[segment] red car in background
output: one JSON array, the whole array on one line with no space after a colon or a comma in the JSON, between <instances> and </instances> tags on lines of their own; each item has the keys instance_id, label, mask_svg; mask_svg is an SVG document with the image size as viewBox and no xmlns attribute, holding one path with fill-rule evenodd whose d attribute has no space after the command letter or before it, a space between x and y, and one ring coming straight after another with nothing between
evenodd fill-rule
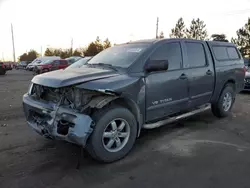
<instances>
[{"instance_id":1,"label":"red car in background","mask_svg":"<svg viewBox=\"0 0 250 188\"><path fill-rule=\"evenodd\" d=\"M67 60L63 59L58 59L60 60L47 60L43 62L42 62L34 68L35 73L39 74L42 73L56 70L61 69L63 69L69 66L69 62Z\"/></svg>"}]
</instances>

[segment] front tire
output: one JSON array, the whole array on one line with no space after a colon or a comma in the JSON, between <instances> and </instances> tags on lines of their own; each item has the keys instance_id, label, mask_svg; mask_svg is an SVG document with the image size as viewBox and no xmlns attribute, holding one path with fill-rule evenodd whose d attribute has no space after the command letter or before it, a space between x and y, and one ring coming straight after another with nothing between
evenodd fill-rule
<instances>
[{"instance_id":1,"label":"front tire","mask_svg":"<svg viewBox=\"0 0 250 188\"><path fill-rule=\"evenodd\" d=\"M235 100L235 96L236 94L234 88L232 84L227 84L224 88L217 102L212 104L212 111L215 116L220 118L225 117L227 117L231 112L231 110Z\"/></svg>"},{"instance_id":2,"label":"front tire","mask_svg":"<svg viewBox=\"0 0 250 188\"><path fill-rule=\"evenodd\" d=\"M93 114L93 118L96 124L95 125L94 130L87 144L87 150L92 157L96 160L102 162L108 163L116 161L124 157L129 153L133 146L135 142L137 135L137 124L136 120L134 116L128 109L118 106L110 106L100 110Z\"/></svg>"}]
</instances>

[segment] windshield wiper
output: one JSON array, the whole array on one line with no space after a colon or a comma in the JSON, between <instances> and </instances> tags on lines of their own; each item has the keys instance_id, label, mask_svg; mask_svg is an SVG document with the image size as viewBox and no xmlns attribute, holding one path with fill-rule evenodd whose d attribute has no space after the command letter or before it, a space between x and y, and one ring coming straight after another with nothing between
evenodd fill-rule
<instances>
[{"instance_id":1,"label":"windshield wiper","mask_svg":"<svg viewBox=\"0 0 250 188\"><path fill-rule=\"evenodd\" d=\"M116 68L112 65L111 64L99 63L94 63L96 64L89 64L92 65L104 66L110 68L116 71L118 71L117 68Z\"/></svg>"}]
</instances>

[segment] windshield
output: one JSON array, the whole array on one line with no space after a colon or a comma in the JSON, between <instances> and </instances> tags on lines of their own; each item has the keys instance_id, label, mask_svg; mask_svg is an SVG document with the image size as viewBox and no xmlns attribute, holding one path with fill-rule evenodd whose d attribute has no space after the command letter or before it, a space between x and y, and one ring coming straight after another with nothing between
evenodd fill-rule
<instances>
[{"instance_id":1,"label":"windshield","mask_svg":"<svg viewBox=\"0 0 250 188\"><path fill-rule=\"evenodd\" d=\"M128 68L146 49L149 45L150 44L145 44L139 43L141 44L136 43L138 44L126 44L112 47L105 50L101 52L92 58L87 64L105 64L120 67L124 68Z\"/></svg>"},{"instance_id":2,"label":"windshield","mask_svg":"<svg viewBox=\"0 0 250 188\"><path fill-rule=\"evenodd\" d=\"M86 57L82 58L74 63L72 64L67 68L65 69L75 68L79 68L88 62L92 57Z\"/></svg>"},{"instance_id":3,"label":"windshield","mask_svg":"<svg viewBox=\"0 0 250 188\"><path fill-rule=\"evenodd\" d=\"M70 57L65 59L66 60L70 63L73 63L77 61L83 57Z\"/></svg>"},{"instance_id":4,"label":"windshield","mask_svg":"<svg viewBox=\"0 0 250 188\"><path fill-rule=\"evenodd\" d=\"M42 63L41 62L43 61L36 61L36 62L32 64L35 65Z\"/></svg>"},{"instance_id":5,"label":"windshield","mask_svg":"<svg viewBox=\"0 0 250 188\"><path fill-rule=\"evenodd\" d=\"M27 63L23 61L19 63L21 64L19 65L26 65Z\"/></svg>"},{"instance_id":6,"label":"windshield","mask_svg":"<svg viewBox=\"0 0 250 188\"><path fill-rule=\"evenodd\" d=\"M55 60L44 60L46 61L43 61L39 64L43 65L46 64L50 64Z\"/></svg>"}]
</instances>

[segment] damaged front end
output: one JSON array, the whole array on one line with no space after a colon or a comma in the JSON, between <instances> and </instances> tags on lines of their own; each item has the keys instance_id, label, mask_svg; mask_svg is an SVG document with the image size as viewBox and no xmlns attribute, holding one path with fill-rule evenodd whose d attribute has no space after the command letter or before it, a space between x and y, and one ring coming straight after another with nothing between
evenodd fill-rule
<instances>
[{"instance_id":1,"label":"damaged front end","mask_svg":"<svg viewBox=\"0 0 250 188\"><path fill-rule=\"evenodd\" d=\"M28 93L23 96L23 104L24 110L28 124L37 132L40 134L50 138L64 140L80 145L84 147L88 138L93 131L94 123L93 119L91 117L92 114L96 109L101 108L108 103L116 98L116 96L111 94L107 95L97 91L93 91L82 89L72 86L65 87L61 88L53 88L40 85L36 84L31 84L30 88Z\"/></svg>"}]
</instances>

